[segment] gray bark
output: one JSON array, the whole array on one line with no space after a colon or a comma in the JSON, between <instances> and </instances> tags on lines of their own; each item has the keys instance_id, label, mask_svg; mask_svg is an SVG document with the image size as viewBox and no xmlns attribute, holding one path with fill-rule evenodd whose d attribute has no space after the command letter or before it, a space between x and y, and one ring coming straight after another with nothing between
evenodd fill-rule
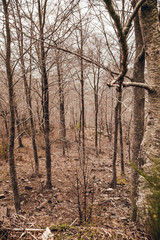
<instances>
[{"instance_id":1,"label":"gray bark","mask_svg":"<svg viewBox=\"0 0 160 240\"><path fill-rule=\"evenodd\" d=\"M133 115L133 126L132 153L131 158L132 162L136 165L140 164L138 156L139 156L141 142L142 142L144 131L144 89L142 88L138 88L134 87L133 92L134 96ZM145 58L143 48L143 42L141 30L139 21L139 17L138 14L137 14L134 20L135 34L136 47L136 51L134 67L133 76L133 80L139 83L144 83L144 70ZM136 222L137 214L137 208L136 203L137 193L138 175L137 171L133 170L132 175L132 220ZM135 1L134 4L135 6Z\"/></svg>"},{"instance_id":2,"label":"gray bark","mask_svg":"<svg viewBox=\"0 0 160 240\"><path fill-rule=\"evenodd\" d=\"M158 15L157 5L157 1L153 0L146 0L141 9L140 14L141 26L144 44L145 46L146 59L147 63L148 81L149 85L156 85L156 92L149 92L148 97L148 101L149 105L148 110L148 118L146 130L144 136L142 143L141 155L144 162L143 166L144 170L148 170L151 165L154 158L160 159L160 25ZM146 196L147 191L144 186L144 182L140 178L139 187L139 192L137 204L140 209L145 211L145 204L144 204Z\"/></svg>"}]
</instances>

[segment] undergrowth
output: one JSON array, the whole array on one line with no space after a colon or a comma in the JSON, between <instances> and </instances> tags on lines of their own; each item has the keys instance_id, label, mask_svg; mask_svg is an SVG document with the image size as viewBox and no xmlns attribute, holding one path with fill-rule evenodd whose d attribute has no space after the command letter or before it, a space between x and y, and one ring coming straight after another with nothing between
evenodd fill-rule
<instances>
[{"instance_id":1,"label":"undergrowth","mask_svg":"<svg viewBox=\"0 0 160 240\"><path fill-rule=\"evenodd\" d=\"M160 159L158 159L154 157L152 163L149 173L146 173L144 170L135 168L141 176L146 180L146 189L149 188L150 192L150 193L146 198L147 210L148 216L148 220L147 229L152 236L154 240L159 240L160 238Z\"/></svg>"},{"instance_id":2,"label":"undergrowth","mask_svg":"<svg viewBox=\"0 0 160 240\"><path fill-rule=\"evenodd\" d=\"M0 145L0 158L3 159L7 160L8 158L8 144L7 140L5 140L3 139Z\"/></svg>"}]
</instances>

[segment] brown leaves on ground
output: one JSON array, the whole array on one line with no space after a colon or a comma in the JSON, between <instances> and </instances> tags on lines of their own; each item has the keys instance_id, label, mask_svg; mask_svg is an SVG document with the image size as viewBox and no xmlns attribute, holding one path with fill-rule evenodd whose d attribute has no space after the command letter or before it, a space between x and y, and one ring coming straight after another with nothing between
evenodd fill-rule
<instances>
[{"instance_id":1,"label":"brown leaves on ground","mask_svg":"<svg viewBox=\"0 0 160 240\"><path fill-rule=\"evenodd\" d=\"M112 179L112 149L110 144L104 135L102 139L102 152L97 158L94 148L93 134L88 129L87 134L87 168L88 186L87 199L93 187L89 185L94 185L94 191L93 202L88 202L87 209L88 213L92 208L92 217L90 222L79 227L76 183L77 169L81 186L83 187L83 181L81 173L77 143L72 142L74 132L70 131L67 133L69 145L66 156L62 156L61 142L57 141L53 133L52 140L52 180L53 188L49 190L45 188L45 162L44 145L42 136L38 136L38 149L40 165L40 173L38 177L34 173L34 161L32 151L31 140L27 137L23 137L24 148L16 148L15 154L19 189L21 200L22 212L18 214L14 212L12 191L9 177L8 164L5 160L1 160L0 169L0 196L4 196L0 200L0 206L7 207L7 213L0 223L0 239L33 239L42 239L42 235L46 228L49 227L53 235L51 239L149 239L138 224L138 226L130 220L131 210L130 189L131 191L130 180L130 169L127 162L127 153L125 157L125 165L126 177L120 177L120 164L117 160L118 180L118 185L116 189L110 188L110 183ZM37 229L37 231L27 231L23 229ZM17 231L13 231L16 227ZM83 204L83 199L80 200Z\"/></svg>"}]
</instances>

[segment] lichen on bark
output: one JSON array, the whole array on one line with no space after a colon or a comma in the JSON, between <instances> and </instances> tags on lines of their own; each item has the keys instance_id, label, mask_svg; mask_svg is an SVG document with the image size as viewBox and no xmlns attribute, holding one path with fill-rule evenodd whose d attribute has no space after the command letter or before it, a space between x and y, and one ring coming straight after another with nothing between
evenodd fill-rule
<instances>
[{"instance_id":1,"label":"lichen on bark","mask_svg":"<svg viewBox=\"0 0 160 240\"><path fill-rule=\"evenodd\" d=\"M154 158L160 159L160 110L160 55L160 25L158 17L157 1L146 0L144 5L142 7L140 13L140 19L142 32L143 36L143 40L145 45L145 52L147 64L148 84L156 86L156 92L148 92L148 117L147 124L143 140L141 146L141 159L142 157L144 162L143 169L148 172L153 163ZM147 194L149 194L149 189L147 189L143 179L141 177L139 180L139 192L138 197L137 204L142 214L142 210L145 210L145 206L146 198ZM149 173L152 174L152 172Z\"/></svg>"}]
</instances>

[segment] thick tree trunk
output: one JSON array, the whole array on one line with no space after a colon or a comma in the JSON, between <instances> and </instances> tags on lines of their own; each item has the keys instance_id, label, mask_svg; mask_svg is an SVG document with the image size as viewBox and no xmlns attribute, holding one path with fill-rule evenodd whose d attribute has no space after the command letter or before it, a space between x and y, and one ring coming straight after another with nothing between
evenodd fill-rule
<instances>
[{"instance_id":1,"label":"thick tree trunk","mask_svg":"<svg viewBox=\"0 0 160 240\"><path fill-rule=\"evenodd\" d=\"M51 177L51 157L50 138L50 131L49 112L49 98L48 79L46 65L46 57L44 43L44 31L43 33L45 21L46 7L47 2L46 0L43 7L43 11L42 8L40 1L38 0L38 12L39 16L40 34L40 45L41 57L41 61L42 81L42 85L43 107L44 127L45 146L46 162L46 175L47 173L46 186L48 188L52 188Z\"/></svg>"},{"instance_id":2,"label":"thick tree trunk","mask_svg":"<svg viewBox=\"0 0 160 240\"><path fill-rule=\"evenodd\" d=\"M6 3L6 0L3 0L3 5L5 21L6 31L6 67L8 83L9 93L9 97L10 117L10 123L9 142L9 160L10 174L12 187L13 191L14 199L14 203L16 211L17 213L20 209L20 201L18 187L16 172L16 170L14 158L14 149L15 129L15 113L14 98L13 81L12 77L11 60L11 40L10 31L9 20L8 7L8 3Z\"/></svg>"},{"instance_id":3,"label":"thick tree trunk","mask_svg":"<svg viewBox=\"0 0 160 240\"><path fill-rule=\"evenodd\" d=\"M140 14L141 26L145 47L146 59L147 63L148 81L149 85L154 85L157 91L153 92L149 92L148 97L148 105L149 103L148 112L148 120L146 129L142 143L142 151L141 151L144 162L144 170L148 169L150 165L151 166L153 158L160 159L160 25L158 15L157 4L157 0L146 0L141 9ZM146 205L144 204L146 195L146 190L142 181L140 181L139 188L139 192L137 204L142 209Z\"/></svg>"},{"instance_id":4,"label":"thick tree trunk","mask_svg":"<svg viewBox=\"0 0 160 240\"><path fill-rule=\"evenodd\" d=\"M133 92L134 96L133 115L133 129L132 150L132 161L135 165L139 165L139 158L138 158L140 150L140 146L143 138L144 132L144 89L142 88L138 88L134 87ZM139 21L139 17L138 14L137 14L134 20L135 31L136 51L133 76L134 81L139 83L140 82L144 83L144 70L145 58L143 48L143 42L141 30ZM136 201L137 193L138 175L137 171L133 170L132 175L132 220L136 222L137 214L137 210ZM135 6L135 1L134 4Z\"/></svg>"}]
</instances>

